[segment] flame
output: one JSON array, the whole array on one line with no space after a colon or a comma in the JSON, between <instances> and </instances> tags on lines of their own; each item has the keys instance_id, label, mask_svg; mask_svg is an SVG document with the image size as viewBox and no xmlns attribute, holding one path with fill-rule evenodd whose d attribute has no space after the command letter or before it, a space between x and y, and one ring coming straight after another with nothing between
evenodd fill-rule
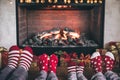
<instances>
[{"instance_id":1,"label":"flame","mask_svg":"<svg viewBox=\"0 0 120 80\"><path fill-rule=\"evenodd\" d=\"M62 29L61 29L57 31L48 32L50 33L45 33L44 35L40 36L40 39L44 38L48 38L53 37L54 34L54 39L58 39L67 40L69 36L70 37L74 39L79 38L80 38L80 35L76 32L69 32Z\"/></svg>"}]
</instances>

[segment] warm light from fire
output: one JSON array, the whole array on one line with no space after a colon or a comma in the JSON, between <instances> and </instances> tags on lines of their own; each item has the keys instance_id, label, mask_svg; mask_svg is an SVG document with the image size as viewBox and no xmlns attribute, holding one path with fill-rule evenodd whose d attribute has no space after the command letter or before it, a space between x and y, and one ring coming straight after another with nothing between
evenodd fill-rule
<instances>
[{"instance_id":1,"label":"warm light from fire","mask_svg":"<svg viewBox=\"0 0 120 80\"><path fill-rule=\"evenodd\" d=\"M50 32L51 33L47 33L41 36L40 39L45 38L49 38L53 36L51 35L54 35L54 39L58 39L67 40L68 37L75 39L80 38L80 34L79 34L76 32L69 32L62 29L59 29L61 30Z\"/></svg>"}]
</instances>

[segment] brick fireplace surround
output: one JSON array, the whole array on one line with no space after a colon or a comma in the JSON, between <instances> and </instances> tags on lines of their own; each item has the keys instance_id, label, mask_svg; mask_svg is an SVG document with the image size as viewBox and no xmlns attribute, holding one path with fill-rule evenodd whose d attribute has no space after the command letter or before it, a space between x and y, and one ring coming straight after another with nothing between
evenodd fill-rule
<instances>
[{"instance_id":1,"label":"brick fireplace surround","mask_svg":"<svg viewBox=\"0 0 120 80\"><path fill-rule=\"evenodd\" d=\"M29 39L31 36L43 31L48 30L50 30L54 28L64 28L66 27L71 29L80 34L82 33L86 33L89 34L88 37L89 38L95 41L98 45L97 47L92 47L92 48L88 46L83 48L83 46L81 49L81 46L76 49L74 48L75 51L79 51L84 52L86 48L87 53L92 53L97 48L103 48L103 44L104 24L104 2L103 0L103 4L93 5L92 4L87 6L83 5L84 6L77 6L79 7L72 6L72 8L67 8L63 9L61 8L55 9L51 7L50 8L46 7L42 7L35 5L31 6L28 4L24 5L26 4L20 5L22 4L17 4L17 43L19 46L23 46L22 45L25 40L29 40ZM47 49L49 48L39 46L41 50L43 51L43 52L47 50L42 50L43 49L45 49L50 50L51 53L51 49L54 49L54 48L49 47L51 48ZM55 49L54 51L59 50L65 50L65 47L61 47L61 49L58 45L59 48L54 47L56 48ZM33 47L33 48L36 53L41 51L37 51L35 47ZM68 48L67 46L67 49L71 49L73 48Z\"/></svg>"}]
</instances>

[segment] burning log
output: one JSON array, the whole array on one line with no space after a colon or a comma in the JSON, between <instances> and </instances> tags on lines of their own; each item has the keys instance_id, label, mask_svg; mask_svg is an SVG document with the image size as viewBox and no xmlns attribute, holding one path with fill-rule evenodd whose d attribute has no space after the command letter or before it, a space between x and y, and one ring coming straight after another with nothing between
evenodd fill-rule
<instances>
[{"instance_id":1,"label":"burning log","mask_svg":"<svg viewBox=\"0 0 120 80\"><path fill-rule=\"evenodd\" d=\"M56 28L48 31L45 31L41 32L29 39L24 42L23 45L39 46L72 46L70 45L75 46L99 46L92 40L87 39L86 35L84 33L80 34L68 28L60 29Z\"/></svg>"}]
</instances>

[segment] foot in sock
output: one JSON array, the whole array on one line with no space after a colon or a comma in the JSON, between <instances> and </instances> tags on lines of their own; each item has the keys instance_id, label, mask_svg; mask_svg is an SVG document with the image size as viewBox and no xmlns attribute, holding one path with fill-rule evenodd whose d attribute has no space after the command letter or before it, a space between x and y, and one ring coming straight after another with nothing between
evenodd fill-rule
<instances>
[{"instance_id":1,"label":"foot in sock","mask_svg":"<svg viewBox=\"0 0 120 80\"><path fill-rule=\"evenodd\" d=\"M53 53L54 54L50 55L49 66L48 64L49 72L47 80L58 80L57 76L56 75L56 70L58 62L58 57Z\"/></svg>"},{"instance_id":2,"label":"foot in sock","mask_svg":"<svg viewBox=\"0 0 120 80\"><path fill-rule=\"evenodd\" d=\"M48 60L48 55L44 53L45 54L40 55L39 58L38 64L40 71L39 76L34 80L46 80L47 76L48 68L48 62L49 58Z\"/></svg>"},{"instance_id":3,"label":"foot in sock","mask_svg":"<svg viewBox=\"0 0 120 80\"><path fill-rule=\"evenodd\" d=\"M19 47L15 45L11 47L10 47L8 55L8 66L3 69L0 73L0 80L5 80L9 75L10 74L15 70L18 65L19 57L20 57L19 48Z\"/></svg>"},{"instance_id":4,"label":"foot in sock","mask_svg":"<svg viewBox=\"0 0 120 80\"><path fill-rule=\"evenodd\" d=\"M102 72L102 61L101 56L99 52L94 52L91 57L91 64L92 66L96 73L97 72Z\"/></svg>"},{"instance_id":5,"label":"foot in sock","mask_svg":"<svg viewBox=\"0 0 120 80\"><path fill-rule=\"evenodd\" d=\"M77 65L76 69L77 75L77 79L80 80L87 80L85 76L83 74L85 64L84 61L82 61Z\"/></svg>"},{"instance_id":6,"label":"foot in sock","mask_svg":"<svg viewBox=\"0 0 120 80\"><path fill-rule=\"evenodd\" d=\"M76 67L76 62L75 62L71 60L76 58L74 58L71 56L70 55L70 59L67 63L68 76L68 80L77 80Z\"/></svg>"},{"instance_id":7,"label":"foot in sock","mask_svg":"<svg viewBox=\"0 0 120 80\"><path fill-rule=\"evenodd\" d=\"M49 71L52 72L56 73L56 69L58 62L58 57L54 54L53 53L50 57L49 64Z\"/></svg>"},{"instance_id":8,"label":"foot in sock","mask_svg":"<svg viewBox=\"0 0 120 80\"><path fill-rule=\"evenodd\" d=\"M20 57L20 51L18 50L20 50L18 46L13 46L9 49L8 58L8 66L12 68L16 68L18 66L18 62Z\"/></svg>"},{"instance_id":9,"label":"foot in sock","mask_svg":"<svg viewBox=\"0 0 120 80\"><path fill-rule=\"evenodd\" d=\"M114 63L115 59L113 54L110 52L106 52L105 57L105 61L104 59L105 63L105 70L107 71L111 71L113 68Z\"/></svg>"},{"instance_id":10,"label":"foot in sock","mask_svg":"<svg viewBox=\"0 0 120 80\"><path fill-rule=\"evenodd\" d=\"M31 63L33 59L33 52L31 48L27 46L26 46L22 52L20 59L20 61L19 66L22 67L27 71L29 70Z\"/></svg>"}]
</instances>

